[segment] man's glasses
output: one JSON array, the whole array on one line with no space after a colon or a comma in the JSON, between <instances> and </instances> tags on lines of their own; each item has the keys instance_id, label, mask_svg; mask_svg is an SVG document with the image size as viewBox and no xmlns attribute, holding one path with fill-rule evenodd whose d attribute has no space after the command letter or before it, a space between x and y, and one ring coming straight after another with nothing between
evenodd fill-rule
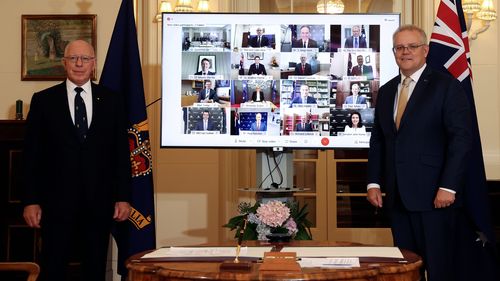
<instances>
[{"instance_id":1,"label":"man's glasses","mask_svg":"<svg viewBox=\"0 0 500 281\"><path fill-rule=\"evenodd\" d=\"M416 51L419 47L426 45L422 43L423 44L411 44L407 46L401 45L394 46L393 49L392 47L394 53L402 53L406 50L407 50L412 53Z\"/></svg>"},{"instance_id":2,"label":"man's glasses","mask_svg":"<svg viewBox=\"0 0 500 281\"><path fill-rule=\"evenodd\" d=\"M70 61L72 63L77 63L78 59L80 59L84 64L88 63L93 60L94 60L94 57L88 56L71 56L67 57L64 57L64 59Z\"/></svg>"}]
</instances>

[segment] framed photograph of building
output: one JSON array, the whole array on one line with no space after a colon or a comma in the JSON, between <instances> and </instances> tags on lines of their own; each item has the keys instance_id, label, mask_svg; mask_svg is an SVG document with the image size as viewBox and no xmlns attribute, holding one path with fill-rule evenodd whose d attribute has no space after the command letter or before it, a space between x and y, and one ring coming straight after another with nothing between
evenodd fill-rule
<instances>
[{"instance_id":1,"label":"framed photograph of building","mask_svg":"<svg viewBox=\"0 0 500 281\"><path fill-rule=\"evenodd\" d=\"M88 42L96 49L96 15L22 15L22 36L21 80L62 80L66 77L62 62L66 45L70 42L77 39L82 39ZM96 74L94 70L93 79L96 80Z\"/></svg>"}]
</instances>

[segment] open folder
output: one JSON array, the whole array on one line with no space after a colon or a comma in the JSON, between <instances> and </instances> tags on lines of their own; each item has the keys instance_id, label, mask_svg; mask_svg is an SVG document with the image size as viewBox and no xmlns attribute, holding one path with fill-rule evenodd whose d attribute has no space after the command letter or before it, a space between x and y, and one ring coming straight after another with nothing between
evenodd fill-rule
<instances>
[{"instance_id":1,"label":"open folder","mask_svg":"<svg viewBox=\"0 0 500 281\"><path fill-rule=\"evenodd\" d=\"M141 260L176 261L222 261L232 259L234 259L236 255L236 247L203 247L166 247L158 249L152 252L148 253L141 257ZM270 252L274 247L269 246L267 247L242 247L240 251L239 259L244 260L254 260L256 261L263 258L265 252Z\"/></svg>"},{"instance_id":2,"label":"open folder","mask_svg":"<svg viewBox=\"0 0 500 281\"><path fill-rule=\"evenodd\" d=\"M376 262L380 263L385 262L390 262L405 263L406 261L398 247L363 247L358 246L354 247L291 247L285 246L280 250L283 252L296 252L298 258L315 258L322 257L320 258L341 257L355 257L359 258L360 262Z\"/></svg>"}]
</instances>

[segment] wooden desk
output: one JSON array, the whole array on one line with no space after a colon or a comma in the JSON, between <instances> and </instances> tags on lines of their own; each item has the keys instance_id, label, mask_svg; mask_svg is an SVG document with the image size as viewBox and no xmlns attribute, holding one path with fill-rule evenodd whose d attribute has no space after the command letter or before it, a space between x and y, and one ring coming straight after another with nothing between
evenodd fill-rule
<instances>
[{"instance_id":1,"label":"wooden desk","mask_svg":"<svg viewBox=\"0 0 500 281\"><path fill-rule=\"evenodd\" d=\"M317 268L303 268L301 273L281 272L259 272L260 263L256 263L252 264L252 269L248 272L243 272L219 271L220 262L142 262L138 259L145 253L138 254L130 258L127 264L129 271L129 281L198 280L354 280L359 281L363 280L382 281L416 281L420 279L419 268L423 265L420 257L411 252L403 250L402 253L408 263L373 263L361 262L361 268L343 269ZM353 243L343 243L307 241L295 241L286 245L293 246L353 246ZM272 244L253 241L249 241L248 246L268 246ZM217 246L226 246L231 245L226 243L222 243ZM278 246L284 244L273 244Z\"/></svg>"}]
</instances>

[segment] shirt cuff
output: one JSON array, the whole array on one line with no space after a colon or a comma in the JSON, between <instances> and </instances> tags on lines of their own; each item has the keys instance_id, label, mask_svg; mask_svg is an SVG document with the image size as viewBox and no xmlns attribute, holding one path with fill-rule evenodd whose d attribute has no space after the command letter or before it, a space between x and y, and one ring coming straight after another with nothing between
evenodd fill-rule
<instances>
[{"instance_id":1,"label":"shirt cuff","mask_svg":"<svg viewBox=\"0 0 500 281\"><path fill-rule=\"evenodd\" d=\"M439 188L439 189L449 192L453 194L456 194L456 191L451 189L440 187Z\"/></svg>"},{"instance_id":2,"label":"shirt cuff","mask_svg":"<svg viewBox=\"0 0 500 281\"><path fill-rule=\"evenodd\" d=\"M380 185L376 183L369 183L367 186L367 190L371 189L372 188L376 188L380 189Z\"/></svg>"}]
</instances>

